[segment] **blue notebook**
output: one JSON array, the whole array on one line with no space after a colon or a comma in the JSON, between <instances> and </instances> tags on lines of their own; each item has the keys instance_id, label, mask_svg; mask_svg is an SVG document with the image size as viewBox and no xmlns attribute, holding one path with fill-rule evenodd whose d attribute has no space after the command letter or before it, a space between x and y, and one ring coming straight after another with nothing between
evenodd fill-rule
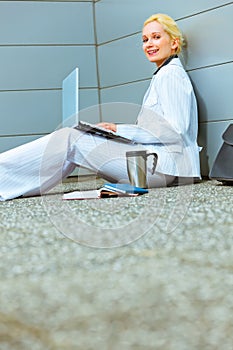
<instances>
[{"instance_id":1,"label":"blue notebook","mask_svg":"<svg viewBox=\"0 0 233 350\"><path fill-rule=\"evenodd\" d=\"M129 184L111 183L105 183L102 188L103 189L105 189L121 193L126 193L143 194L148 193L148 189L146 189L138 187L133 186Z\"/></svg>"}]
</instances>

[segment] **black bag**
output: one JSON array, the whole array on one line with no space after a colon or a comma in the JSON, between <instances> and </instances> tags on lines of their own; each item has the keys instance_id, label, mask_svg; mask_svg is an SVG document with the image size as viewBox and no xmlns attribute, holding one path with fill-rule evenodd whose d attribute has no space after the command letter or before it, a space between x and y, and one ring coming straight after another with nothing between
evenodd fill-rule
<instances>
[{"instance_id":1,"label":"black bag","mask_svg":"<svg viewBox=\"0 0 233 350\"><path fill-rule=\"evenodd\" d=\"M210 178L215 179L224 183L225 184L229 185L233 185L233 124L230 124L223 134L222 137L224 142L217 155L210 173Z\"/></svg>"}]
</instances>

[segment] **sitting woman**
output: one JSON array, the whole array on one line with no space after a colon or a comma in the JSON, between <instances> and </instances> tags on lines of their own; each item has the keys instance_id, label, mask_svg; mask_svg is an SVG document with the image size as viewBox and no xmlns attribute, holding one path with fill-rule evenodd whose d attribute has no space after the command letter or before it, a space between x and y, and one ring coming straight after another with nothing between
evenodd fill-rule
<instances>
[{"instance_id":1,"label":"sitting woman","mask_svg":"<svg viewBox=\"0 0 233 350\"><path fill-rule=\"evenodd\" d=\"M153 158L148 163L148 170L147 177L148 187L158 187L171 185L177 179L184 183L194 178L200 178L199 151L197 140L198 121L196 100L191 82L178 57L183 45L183 37L175 21L170 17L164 14L154 14L144 22L142 33L143 49L149 61L156 64L157 68L153 76L149 87L144 97L136 125L105 123L98 124L103 127L135 141L131 144L108 139L72 128L63 128L37 140L0 154L0 201L15 198L19 196L30 196L44 193L52 188L71 173L76 166L82 166L96 172L103 178L112 182L128 182L126 162L126 151L143 149L158 154L157 170L153 171Z\"/></svg>"}]
</instances>

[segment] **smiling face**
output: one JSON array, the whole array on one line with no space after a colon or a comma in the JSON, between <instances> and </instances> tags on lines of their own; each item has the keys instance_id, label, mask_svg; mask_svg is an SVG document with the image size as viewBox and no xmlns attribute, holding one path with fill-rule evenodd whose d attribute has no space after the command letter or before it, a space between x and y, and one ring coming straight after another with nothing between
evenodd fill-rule
<instances>
[{"instance_id":1,"label":"smiling face","mask_svg":"<svg viewBox=\"0 0 233 350\"><path fill-rule=\"evenodd\" d=\"M171 39L167 32L166 32L161 24L156 21L152 21L144 26L142 33L143 47L144 53L145 51L146 56L150 62L155 62L158 67L162 65L165 60L172 55L176 53L176 50L178 46L178 39Z\"/></svg>"}]
</instances>

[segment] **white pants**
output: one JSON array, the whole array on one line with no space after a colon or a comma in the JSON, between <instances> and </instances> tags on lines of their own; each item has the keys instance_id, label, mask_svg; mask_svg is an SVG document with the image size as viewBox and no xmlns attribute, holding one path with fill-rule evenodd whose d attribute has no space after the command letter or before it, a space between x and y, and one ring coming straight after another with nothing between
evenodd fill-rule
<instances>
[{"instance_id":1,"label":"white pants","mask_svg":"<svg viewBox=\"0 0 233 350\"><path fill-rule=\"evenodd\" d=\"M64 178L71 174L77 165L87 168L94 171L108 181L127 183L128 181L125 153L131 150L143 149L143 145L128 144L81 132L75 129L69 128L64 128L29 143L0 154L0 200L5 200L15 198L23 195L26 196L38 195L44 193L58 184ZM149 187L160 187L168 185L174 180L173 176L164 175L160 173L156 172L152 175L151 170L153 162L152 157L148 157L148 170L147 179Z\"/></svg>"}]
</instances>

